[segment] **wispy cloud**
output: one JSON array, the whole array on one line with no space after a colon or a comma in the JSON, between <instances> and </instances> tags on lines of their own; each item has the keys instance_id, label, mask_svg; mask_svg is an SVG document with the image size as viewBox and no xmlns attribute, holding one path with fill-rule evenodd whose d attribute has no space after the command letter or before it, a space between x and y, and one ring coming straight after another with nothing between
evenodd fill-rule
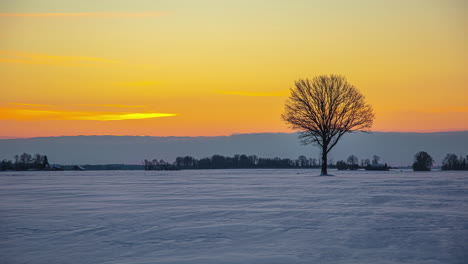
<instances>
[{"instance_id":1,"label":"wispy cloud","mask_svg":"<svg viewBox=\"0 0 468 264\"><path fill-rule=\"evenodd\" d=\"M74 104L72 105L79 106L89 106L102 107L119 108L145 108L149 106L141 105L130 105L112 104Z\"/></svg>"},{"instance_id":2,"label":"wispy cloud","mask_svg":"<svg viewBox=\"0 0 468 264\"><path fill-rule=\"evenodd\" d=\"M90 106L95 107L116 108L146 108L149 106L143 105L133 105L113 104L72 104L68 106L86 106L84 107ZM5 103L8 105L20 106L33 107L64 107L64 105L59 106L61 105L40 104L24 103L14 102Z\"/></svg>"},{"instance_id":3,"label":"wispy cloud","mask_svg":"<svg viewBox=\"0 0 468 264\"><path fill-rule=\"evenodd\" d=\"M89 12L67 13L0 13L0 17L30 17L34 18L55 17L114 17L152 17L168 15L170 13L163 12L159 12L150 11L146 12Z\"/></svg>"},{"instance_id":4,"label":"wispy cloud","mask_svg":"<svg viewBox=\"0 0 468 264\"><path fill-rule=\"evenodd\" d=\"M115 85L120 86L154 86L160 84L159 82L151 81L139 81L137 82L127 82L115 83Z\"/></svg>"},{"instance_id":5,"label":"wispy cloud","mask_svg":"<svg viewBox=\"0 0 468 264\"><path fill-rule=\"evenodd\" d=\"M82 120L105 121L133 120L175 116L178 114L170 113L148 112L137 113L121 112L105 112L83 111L55 110L34 109L14 108L0 108L0 120L13 120L32 121L55 120Z\"/></svg>"},{"instance_id":6,"label":"wispy cloud","mask_svg":"<svg viewBox=\"0 0 468 264\"><path fill-rule=\"evenodd\" d=\"M89 66L107 64L117 64L121 63L121 61L102 58L94 57L70 56L60 56L30 53L10 51L0 51L0 62L12 63L31 64L45 64L50 65L73 66Z\"/></svg>"},{"instance_id":7,"label":"wispy cloud","mask_svg":"<svg viewBox=\"0 0 468 264\"><path fill-rule=\"evenodd\" d=\"M108 121L125 120L129 120L146 119L150 118L167 117L175 116L178 114L164 113L124 113L120 114L109 114L95 115L76 117L75 121L76 120L89 120Z\"/></svg>"},{"instance_id":8,"label":"wispy cloud","mask_svg":"<svg viewBox=\"0 0 468 264\"><path fill-rule=\"evenodd\" d=\"M56 105L52 105L42 104L38 104L22 103L9 103L7 104L14 105L23 106L40 107L59 107Z\"/></svg>"},{"instance_id":9,"label":"wispy cloud","mask_svg":"<svg viewBox=\"0 0 468 264\"><path fill-rule=\"evenodd\" d=\"M217 90L214 92L221 94L233 95L246 96L268 97L285 96L289 95L288 94L288 90L281 91L277 92L257 92L237 91L231 91Z\"/></svg>"}]
</instances>

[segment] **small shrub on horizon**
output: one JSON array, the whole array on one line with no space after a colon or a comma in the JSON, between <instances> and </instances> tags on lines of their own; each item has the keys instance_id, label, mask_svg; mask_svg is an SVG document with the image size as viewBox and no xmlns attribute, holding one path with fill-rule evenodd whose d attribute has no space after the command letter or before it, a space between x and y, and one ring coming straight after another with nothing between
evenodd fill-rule
<instances>
[{"instance_id":1,"label":"small shrub on horizon","mask_svg":"<svg viewBox=\"0 0 468 264\"><path fill-rule=\"evenodd\" d=\"M421 152L416 153L414 157L414 162L412 166L413 170L416 171L430 171L433 164L433 159L428 153L424 151L419 151Z\"/></svg>"}]
</instances>

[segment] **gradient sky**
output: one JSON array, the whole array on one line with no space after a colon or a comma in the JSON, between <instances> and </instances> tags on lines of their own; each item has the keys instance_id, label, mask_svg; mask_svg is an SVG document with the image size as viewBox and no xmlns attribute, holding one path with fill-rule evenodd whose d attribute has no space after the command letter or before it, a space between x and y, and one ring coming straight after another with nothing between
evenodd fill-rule
<instances>
[{"instance_id":1,"label":"gradient sky","mask_svg":"<svg viewBox=\"0 0 468 264\"><path fill-rule=\"evenodd\" d=\"M432 0L353 1L269 0L198 1L164 0L2 0L0 4L0 137L26 137L72 135L102 135L205 136L261 132L285 132L290 131L280 117L289 89L296 79L331 73L344 75L364 94L376 113L373 131L439 131L468 130L468 5L466 1Z\"/></svg>"}]
</instances>

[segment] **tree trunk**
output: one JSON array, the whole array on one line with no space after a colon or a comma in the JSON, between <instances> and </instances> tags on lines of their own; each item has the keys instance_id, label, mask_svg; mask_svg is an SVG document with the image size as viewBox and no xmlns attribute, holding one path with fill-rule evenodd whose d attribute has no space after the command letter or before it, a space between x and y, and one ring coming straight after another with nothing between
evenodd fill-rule
<instances>
[{"instance_id":1,"label":"tree trunk","mask_svg":"<svg viewBox=\"0 0 468 264\"><path fill-rule=\"evenodd\" d=\"M323 176L328 175L327 170L327 155L326 148L327 148L324 144L322 151L322 158L321 175Z\"/></svg>"}]
</instances>

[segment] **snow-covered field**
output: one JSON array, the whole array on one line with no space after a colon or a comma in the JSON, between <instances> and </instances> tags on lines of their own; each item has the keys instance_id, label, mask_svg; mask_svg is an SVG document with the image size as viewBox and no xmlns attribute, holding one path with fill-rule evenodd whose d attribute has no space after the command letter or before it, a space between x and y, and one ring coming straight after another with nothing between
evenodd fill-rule
<instances>
[{"instance_id":1,"label":"snow-covered field","mask_svg":"<svg viewBox=\"0 0 468 264\"><path fill-rule=\"evenodd\" d=\"M468 172L438 172L418 173L407 171L375 172L330 172L336 176L319 178L317 170L206 170L200 171L148 172L140 171L30 172L0 172L0 263L98 263L102 264L141 263L194 263L213 264L236 263L308 263L468 263Z\"/></svg>"}]
</instances>

